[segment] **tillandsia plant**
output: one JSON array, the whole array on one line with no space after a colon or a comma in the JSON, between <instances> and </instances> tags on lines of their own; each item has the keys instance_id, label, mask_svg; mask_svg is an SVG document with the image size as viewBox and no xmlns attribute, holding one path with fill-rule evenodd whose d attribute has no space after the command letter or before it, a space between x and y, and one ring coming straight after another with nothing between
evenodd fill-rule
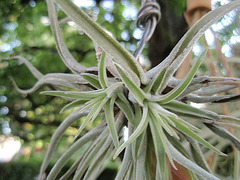
<instances>
[{"instance_id":1,"label":"tillandsia plant","mask_svg":"<svg viewBox=\"0 0 240 180\"><path fill-rule=\"evenodd\" d=\"M60 140L66 129L81 117L85 117L76 135L76 140L58 160L47 176L47 180L58 179L68 179L72 175L74 180L83 179L96 179L103 169L105 160L112 158L116 159L120 153L124 152L121 166L115 178L119 180L123 179L130 180L171 179L171 170L177 170L176 162L188 169L191 179L208 179L217 180L218 178L213 174L208 166L200 148L199 143L221 156L226 156L210 143L196 133L202 130L196 126L201 123L214 133L230 141L240 151L240 140L225 129L226 125L238 128L240 124L240 119L233 117L219 115L210 111L193 107L185 102L205 103L209 102L216 103L235 101L240 99L240 94L220 96L211 96L221 92L225 92L240 86L240 79L221 77L194 77L205 56L207 49L197 58L186 76L183 80L174 79L174 74L196 42L211 25L233 9L240 8L240 0L233 1L210 12L195 24L181 39L166 59L154 68L145 72L137 60L145 44L149 40L160 17L159 6L153 1L143 1L139 13L138 25L145 29L142 39L133 55L129 52L70 0L47 0L48 10L52 31L55 38L58 51L63 61L73 74L58 73L43 75L30 64L25 58L18 56L12 57L21 59L31 71L38 81L31 90L18 90L24 93L29 93L35 90L43 84L51 84L57 90L41 92L42 95L58 96L70 100L69 104L64 107L62 111L72 109L73 111L59 126L52 137L49 147L41 167L39 179L41 179ZM90 37L95 45L98 67L87 68L79 64L70 53L62 37L55 4ZM84 146L84 151L67 172L60 178L58 174L71 157ZM99 116L104 117L99 125L85 134L81 133L88 123L92 122ZM181 143L184 138L191 146L191 152L187 151ZM129 136L127 140L123 141L123 129L127 125ZM211 88L218 84L222 87Z\"/></svg>"}]
</instances>

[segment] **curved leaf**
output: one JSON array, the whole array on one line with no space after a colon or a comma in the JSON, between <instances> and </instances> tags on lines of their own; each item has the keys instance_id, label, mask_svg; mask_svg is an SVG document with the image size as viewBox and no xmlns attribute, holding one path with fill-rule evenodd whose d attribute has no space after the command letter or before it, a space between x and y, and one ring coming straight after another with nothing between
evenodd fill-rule
<instances>
[{"instance_id":1,"label":"curved leaf","mask_svg":"<svg viewBox=\"0 0 240 180\"><path fill-rule=\"evenodd\" d=\"M211 124L207 124L205 123L206 126L212 131L216 134L225 139L226 139L230 140L235 147L240 151L240 140L237 138L232 134L228 131L222 127L215 125Z\"/></svg>"},{"instance_id":2,"label":"curved leaf","mask_svg":"<svg viewBox=\"0 0 240 180\"><path fill-rule=\"evenodd\" d=\"M219 120L219 116L215 113L202 109L196 108L187 104L177 101L171 101L171 102L164 104L161 105L162 107L173 111L178 112L185 114L193 115L199 117L201 117L214 120Z\"/></svg>"},{"instance_id":3,"label":"curved leaf","mask_svg":"<svg viewBox=\"0 0 240 180\"><path fill-rule=\"evenodd\" d=\"M8 58L5 60L17 59L21 60L27 67L31 72L33 74L35 78L39 79L43 77L43 74L39 71L25 58L21 56L13 56Z\"/></svg>"},{"instance_id":4,"label":"curved leaf","mask_svg":"<svg viewBox=\"0 0 240 180\"><path fill-rule=\"evenodd\" d=\"M123 149L135 140L146 128L148 124L148 120L147 116L148 112L148 106L145 104L143 108L143 113L142 118L139 124L136 129L133 133L128 139L126 142L125 142L118 148L113 157L114 159L121 153Z\"/></svg>"},{"instance_id":5,"label":"curved leaf","mask_svg":"<svg viewBox=\"0 0 240 180\"><path fill-rule=\"evenodd\" d=\"M177 129L181 131L183 133L191 137L199 142L213 151L219 154L220 155L226 156L227 155L223 153L217 149L212 145L200 137L188 128L180 123L177 119L172 118L172 119L175 124Z\"/></svg>"},{"instance_id":6,"label":"curved leaf","mask_svg":"<svg viewBox=\"0 0 240 180\"><path fill-rule=\"evenodd\" d=\"M105 116L107 121L108 127L110 131L114 145L115 145L115 148L118 148L119 146L118 135L117 130L115 126L114 109L113 110L114 106L114 103L116 98L117 97L113 98L109 101L106 102L105 107Z\"/></svg>"},{"instance_id":7,"label":"curved leaf","mask_svg":"<svg viewBox=\"0 0 240 180\"><path fill-rule=\"evenodd\" d=\"M81 76L90 83L90 84L98 89L101 89L102 88L100 83L99 82L98 76L92 74L86 73L82 73Z\"/></svg>"},{"instance_id":8,"label":"curved leaf","mask_svg":"<svg viewBox=\"0 0 240 180\"><path fill-rule=\"evenodd\" d=\"M167 103L172 100L178 97L187 87L190 83L196 72L200 66L207 52L207 50L205 50L199 57L194 64L188 73L185 77L180 84L176 85L178 86L173 89L173 90L166 94L161 96L160 97L158 101L159 101L159 103L163 104Z\"/></svg>"},{"instance_id":9,"label":"curved leaf","mask_svg":"<svg viewBox=\"0 0 240 180\"><path fill-rule=\"evenodd\" d=\"M89 122L90 121L94 121L95 119L98 115L100 111L103 107L105 103L110 99L106 97L103 99L98 100L94 103L93 101L92 106L92 108L88 115L87 116L82 123L75 136L76 139L79 135Z\"/></svg>"},{"instance_id":10,"label":"curved leaf","mask_svg":"<svg viewBox=\"0 0 240 180\"><path fill-rule=\"evenodd\" d=\"M176 160L178 163L187 168L193 172L206 179L211 180L221 180L215 176L212 174L211 174L199 166L194 163L184 156L176 149L169 143L168 142L168 147L171 154L174 160Z\"/></svg>"},{"instance_id":11,"label":"curved leaf","mask_svg":"<svg viewBox=\"0 0 240 180\"><path fill-rule=\"evenodd\" d=\"M127 75L124 71L120 66L116 65L116 67L121 77L121 78L129 90L140 105L143 106L143 100L146 99L146 94L138 87L136 85Z\"/></svg>"},{"instance_id":12,"label":"curved leaf","mask_svg":"<svg viewBox=\"0 0 240 180\"><path fill-rule=\"evenodd\" d=\"M99 67L98 75L100 84L101 84L102 88L104 88L104 89L108 87L108 83L107 79L106 68L105 61L106 63L106 53L103 51L101 55L101 57Z\"/></svg>"},{"instance_id":13,"label":"curved leaf","mask_svg":"<svg viewBox=\"0 0 240 180\"><path fill-rule=\"evenodd\" d=\"M142 68L131 54L124 48L112 37L95 22L79 8L75 5L73 3L71 0L56 0L56 1L60 6L65 13L77 24L83 29L85 33L99 45L108 53L115 59L115 61L124 66L127 70L127 71L131 71L135 73L139 78L140 76L141 81L143 84L147 84L148 80Z\"/></svg>"},{"instance_id":14,"label":"curved leaf","mask_svg":"<svg viewBox=\"0 0 240 180\"><path fill-rule=\"evenodd\" d=\"M93 131L91 131L85 135L73 144L58 160L57 162L52 169L49 174L47 178L47 180L51 179L55 179L58 174L63 167L74 153L81 147L98 136L102 131L102 129L97 129Z\"/></svg>"},{"instance_id":15,"label":"curved leaf","mask_svg":"<svg viewBox=\"0 0 240 180\"><path fill-rule=\"evenodd\" d=\"M63 107L60 112L61 113L66 110L70 109L84 105L87 101L88 100L76 100L72 102Z\"/></svg>"},{"instance_id":16,"label":"curved leaf","mask_svg":"<svg viewBox=\"0 0 240 180\"><path fill-rule=\"evenodd\" d=\"M54 2L51 0L46 0L47 4L49 17L51 23L51 29L53 33L58 51L61 58L67 67L73 72L79 74L85 71L87 69L76 61L68 49L63 39L60 28L55 9Z\"/></svg>"},{"instance_id":17,"label":"curved leaf","mask_svg":"<svg viewBox=\"0 0 240 180\"><path fill-rule=\"evenodd\" d=\"M69 98L85 100L90 100L94 98L96 98L100 96L105 94L104 90L95 90L91 91L80 92L74 91L45 91L40 93L40 94L56 96L64 97Z\"/></svg>"},{"instance_id":18,"label":"curved leaf","mask_svg":"<svg viewBox=\"0 0 240 180\"><path fill-rule=\"evenodd\" d=\"M54 133L52 137L51 138L50 144L48 148L42 164L41 166L40 173L40 177L43 174L49 164L51 157L54 151L55 150L58 143L63 135L64 131L69 127L70 127L72 123L76 121L80 118L87 115L87 112L82 112L80 113L76 110L65 119L60 125Z\"/></svg>"},{"instance_id":19,"label":"curved leaf","mask_svg":"<svg viewBox=\"0 0 240 180\"><path fill-rule=\"evenodd\" d=\"M130 121L133 126L134 124L134 114L132 110L132 108L129 103L128 101L127 105L124 101L121 100L123 99L118 98L115 103L116 103L116 104L122 111L128 120L129 121Z\"/></svg>"},{"instance_id":20,"label":"curved leaf","mask_svg":"<svg viewBox=\"0 0 240 180\"><path fill-rule=\"evenodd\" d=\"M160 125L157 130L156 124L155 124L153 119L151 117L151 120L149 122L151 130L152 137L153 139L155 152L157 157L157 168L158 168L157 172L160 173L160 177L163 179L165 176L167 170L166 163L166 157L165 152L166 150L163 144L164 138L165 137L160 137L160 131L162 131L162 129Z\"/></svg>"}]
</instances>

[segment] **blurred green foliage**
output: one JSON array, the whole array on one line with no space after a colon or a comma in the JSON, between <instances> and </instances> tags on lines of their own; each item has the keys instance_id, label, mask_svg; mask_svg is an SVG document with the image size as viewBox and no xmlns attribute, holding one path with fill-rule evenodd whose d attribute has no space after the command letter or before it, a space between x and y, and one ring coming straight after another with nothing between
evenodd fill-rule
<instances>
[{"instance_id":1,"label":"blurred green foliage","mask_svg":"<svg viewBox=\"0 0 240 180\"><path fill-rule=\"evenodd\" d=\"M8 164L2 163L0 165L0 171L1 177L0 175L0 180L7 180L5 179L11 180L15 180L19 179L24 180L29 180L34 179L37 175L40 167L39 165L35 163L31 163L27 162L28 163L22 162L12 162L10 163L6 163Z\"/></svg>"},{"instance_id":2,"label":"blurred green foliage","mask_svg":"<svg viewBox=\"0 0 240 180\"><path fill-rule=\"evenodd\" d=\"M23 147L31 147L31 155L28 163L24 158L20 158L19 161L0 165L0 179L32 179L37 174L49 141L56 128L70 112L58 114L62 107L66 104L65 100L59 98L39 95L39 92L53 87L45 86L33 93L29 94L20 94L15 90L9 77L13 77L19 87L23 89L31 88L36 82L36 80L25 66L25 65L17 60L6 61L0 60L0 134L16 136L20 137ZM0 46L1 58L6 58L15 55L20 55L26 57L42 74L61 72L65 73L69 71L61 60L57 52L49 24L47 9L46 4L44 0L15 0L3 1L0 1ZM140 35L135 32L142 32L137 29L135 23L137 11L140 6L140 1L129 0L115 1L102 0L99 4L93 0L89 0L93 5L82 8L94 19L109 32L131 52L135 50ZM74 25L69 22L61 25L63 36L68 47L76 60L85 66L89 67L97 64L93 42ZM56 157L65 151L73 141L74 135L82 120L73 124L73 128L67 131L59 147L58 153ZM176 14L181 15L185 9L186 4L186 0L175 0L170 3L174 8ZM226 33L228 39L235 34L233 30L238 24L231 23L228 29L223 30L221 34L222 40L226 40ZM116 171L107 170L107 174L113 177ZM63 12L59 12L59 19L66 17ZM100 179L110 179L110 177L100 176ZM144 49L144 56L147 57L147 49ZM208 70L204 66L203 71ZM158 0L164 4L165 1Z\"/></svg>"}]
</instances>

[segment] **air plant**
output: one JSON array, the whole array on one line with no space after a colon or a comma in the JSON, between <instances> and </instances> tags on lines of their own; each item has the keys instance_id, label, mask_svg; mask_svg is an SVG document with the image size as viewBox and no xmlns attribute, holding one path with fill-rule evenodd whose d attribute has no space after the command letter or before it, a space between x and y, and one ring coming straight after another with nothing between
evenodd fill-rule
<instances>
[{"instance_id":1,"label":"air plant","mask_svg":"<svg viewBox=\"0 0 240 180\"><path fill-rule=\"evenodd\" d=\"M57 90L43 92L40 94L63 97L71 102L61 110L73 109L72 113L62 122L53 135L47 152L41 167L39 179L42 177L57 146L65 130L81 117L85 117L75 136L76 140L58 160L47 176L48 180L57 179L67 179L73 174L73 179L96 179L103 169L103 163L110 158L116 159L120 153L124 152L122 163L116 177L117 180L126 179L167 179L171 178L170 167L177 169L175 161L188 169L192 179L218 179L210 170L200 148L199 143L221 156L226 156L197 133L202 131L196 126L196 122L205 126L214 133L230 141L240 151L240 141L223 127L228 125L239 127L240 119L233 117L219 115L208 110L196 108L184 102L206 103L207 102L218 103L234 101L240 99L240 94L220 96L211 96L215 94L233 89L240 85L240 79L221 77L194 77L205 56L207 49L197 58L185 78L181 81L174 78L174 74L196 42L211 25L232 10L240 7L240 1L233 1L210 12L195 24L181 39L166 59L154 68L145 72L135 57L124 48L81 9L68 0L47 0L49 16L58 51L63 61L73 74L58 73L43 75L22 57L17 56L12 58L21 58L38 80L34 87L29 90L20 90L28 94L44 84L52 84ZM70 53L62 37L54 3L91 38L95 45L98 67L92 68L87 68L79 64ZM61 177L57 177L62 168L74 154L81 149L84 145L88 146L67 172ZM85 134L81 133L87 124L93 122L99 115L103 115L103 120L99 125ZM122 134L124 126L128 126L129 136L125 142ZM187 151L181 143L182 138L191 145L191 152ZM151 153L155 153L156 161L152 158ZM220 84L221 88L210 88Z\"/></svg>"}]
</instances>

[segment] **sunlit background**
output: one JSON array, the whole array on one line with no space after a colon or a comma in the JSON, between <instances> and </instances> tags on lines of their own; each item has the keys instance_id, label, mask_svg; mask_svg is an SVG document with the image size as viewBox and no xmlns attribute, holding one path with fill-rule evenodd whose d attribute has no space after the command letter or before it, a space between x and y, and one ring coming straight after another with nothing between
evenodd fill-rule
<instances>
[{"instance_id":1,"label":"sunlit background","mask_svg":"<svg viewBox=\"0 0 240 180\"><path fill-rule=\"evenodd\" d=\"M46 131L39 135L32 134L33 126L28 122L22 122L24 130L17 133L12 133L17 130L11 128L12 118L9 114L12 109L6 105L9 101L9 97L5 95L7 91L16 91L12 89L6 89L6 87L3 80L1 80L0 87L0 126L1 130L0 141L0 162L9 162L15 158L22 158L23 155L25 159L29 158L31 153L39 153L39 157L43 155L49 143L43 141L40 137L44 137L44 133L51 133L55 130L49 127L49 132ZM50 22L46 13L37 17L41 19L35 19L35 24L33 23L18 24L16 17L11 17L11 9L9 12L9 17L14 19L12 24L11 22L3 24L3 28L5 32L1 35L0 44L0 52L11 55L17 55L16 53L22 54L21 51L28 50L27 48L22 48L26 42L18 38L17 31L18 27L23 26L30 32L34 32L36 27L34 25L41 22L41 27L49 27ZM240 28L239 11L233 11L212 26L213 30L218 33L218 37L222 43L222 51L231 63L235 61L232 47L240 42ZM131 52L135 50L137 41L141 38L143 33L140 28L136 28L135 21L137 16L139 5L127 0L121 0L122 7L124 8L121 15L124 19L125 23L118 23L122 26L120 36L115 38L121 39L121 44L127 48ZM115 32L111 32L111 23L114 22L114 18L119 18L114 16L114 1L106 0L101 1L102 10L97 6L95 0L74 0L74 3L78 6L84 8L94 20L98 21L103 16L105 22L110 24L105 24L106 28L110 33L115 34ZM26 118L34 120L39 116L42 118L44 123L49 121L53 123L57 116L53 113L55 109L52 107L46 107L40 106L33 111L30 107L32 106L31 102L22 100L19 105L15 102L14 110L18 112L19 118ZM45 43L50 46L55 43L49 32L45 32L41 34L42 42L37 43L41 45ZM84 33L73 22L69 21L68 23L68 27L63 26L65 30L73 32L77 31L80 35ZM214 37L211 31L207 30L205 34L207 42L210 48L214 48ZM194 55L198 55L202 52L203 48L202 44L198 41L193 48ZM212 9L215 9L218 5L223 5L229 2L228 0L212 0ZM68 142L72 143L74 134L77 128L73 128L66 133ZM141 63L148 67L151 65L146 55L142 55L140 59ZM5 62L0 62L0 69L1 71L11 65L10 62L3 61ZM37 7L37 1L31 0L28 3L33 12ZM60 100L54 100L56 107L64 102ZM228 31L227 27L234 29L229 35L223 34ZM34 46L33 42L35 37L29 37L32 38L32 42L28 40L27 45ZM29 133L25 140L20 137L23 133ZM136 42L132 43L128 42L133 37ZM33 59L33 64L39 65L37 61ZM192 106L203 107L203 105L195 104ZM128 21L129 29L124 29ZM30 142L26 145L23 143L27 140ZM34 144L29 140L36 139ZM19 95L23 99L27 95ZM51 68L50 66L49 69L45 72L50 72ZM68 45L73 48L73 43ZM47 112L51 112L52 113L48 116ZM19 136L13 136L13 134L18 134ZM65 118L66 114L61 115ZM12 75L15 79L14 74ZM125 136L127 138L126 133Z\"/></svg>"}]
</instances>

